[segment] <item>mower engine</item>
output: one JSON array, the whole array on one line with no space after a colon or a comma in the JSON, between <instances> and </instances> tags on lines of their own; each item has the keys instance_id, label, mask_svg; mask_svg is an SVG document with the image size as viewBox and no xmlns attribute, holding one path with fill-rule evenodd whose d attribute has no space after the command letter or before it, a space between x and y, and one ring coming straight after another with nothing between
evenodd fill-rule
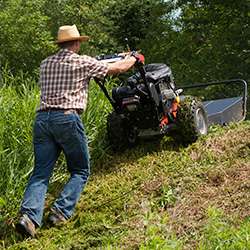
<instances>
[{"instance_id":1,"label":"mower engine","mask_svg":"<svg viewBox=\"0 0 250 250\"><path fill-rule=\"evenodd\" d=\"M175 90L176 88L173 78L171 70L167 65L158 63L153 64L145 65L146 77L148 84L145 83L140 73L139 72L132 76L127 79L127 86L117 87L113 88L112 93L112 97L115 101L118 107L120 107L125 111L131 112L141 110L146 110L151 103L152 107L152 101L150 101L150 97L152 97L154 104L159 108L161 112L166 112L172 106L171 103L176 100L178 95Z\"/></svg>"}]
</instances>

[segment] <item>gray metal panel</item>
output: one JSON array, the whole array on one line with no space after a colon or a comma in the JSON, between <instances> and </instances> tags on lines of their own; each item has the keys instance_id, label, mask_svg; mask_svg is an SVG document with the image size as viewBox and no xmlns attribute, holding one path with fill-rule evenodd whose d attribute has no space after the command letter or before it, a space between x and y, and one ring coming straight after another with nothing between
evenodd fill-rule
<instances>
[{"instance_id":1,"label":"gray metal panel","mask_svg":"<svg viewBox=\"0 0 250 250\"><path fill-rule=\"evenodd\" d=\"M243 108L242 110L243 104L243 97L234 97L236 98L232 98L215 100L204 102L207 112L209 121L209 125L213 124L222 126L223 125L228 124L233 121L238 121L242 119L243 117Z\"/></svg>"}]
</instances>

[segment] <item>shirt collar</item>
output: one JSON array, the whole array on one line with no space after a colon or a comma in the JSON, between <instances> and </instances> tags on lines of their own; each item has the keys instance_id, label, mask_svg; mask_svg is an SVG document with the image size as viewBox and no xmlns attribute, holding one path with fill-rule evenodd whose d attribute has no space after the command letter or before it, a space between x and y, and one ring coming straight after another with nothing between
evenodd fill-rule
<instances>
[{"instance_id":1,"label":"shirt collar","mask_svg":"<svg viewBox=\"0 0 250 250\"><path fill-rule=\"evenodd\" d=\"M65 48L61 49L57 52L60 54L66 53L67 54L75 54L72 50L68 49L63 49Z\"/></svg>"}]
</instances>

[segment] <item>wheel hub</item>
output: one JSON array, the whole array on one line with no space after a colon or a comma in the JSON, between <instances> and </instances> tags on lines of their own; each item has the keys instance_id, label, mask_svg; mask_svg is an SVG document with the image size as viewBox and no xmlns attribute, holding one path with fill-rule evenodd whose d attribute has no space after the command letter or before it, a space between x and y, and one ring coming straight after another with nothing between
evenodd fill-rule
<instances>
[{"instance_id":1,"label":"wheel hub","mask_svg":"<svg viewBox=\"0 0 250 250\"><path fill-rule=\"evenodd\" d=\"M201 108L198 108L196 111L196 120L197 126L199 130L202 135L206 134L206 128L204 116Z\"/></svg>"}]
</instances>

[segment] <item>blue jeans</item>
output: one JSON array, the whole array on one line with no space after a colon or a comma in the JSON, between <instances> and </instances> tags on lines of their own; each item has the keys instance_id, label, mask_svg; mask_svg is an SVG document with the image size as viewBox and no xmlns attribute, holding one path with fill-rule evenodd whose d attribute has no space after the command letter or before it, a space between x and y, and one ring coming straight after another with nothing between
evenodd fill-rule
<instances>
[{"instance_id":1,"label":"blue jeans","mask_svg":"<svg viewBox=\"0 0 250 250\"><path fill-rule=\"evenodd\" d=\"M72 214L83 189L85 186L90 175L89 158L88 145L82 122L79 115L73 111L68 112L60 111L56 111L52 112L48 112L40 113L36 116L33 133L33 138L35 161L35 166L33 172L26 189L21 207L21 214L26 214L34 221L37 226L40 226L41 224L46 193L50 178L55 164L62 150L65 155L67 163L67 167L70 177L60 194L59 198L54 202L54 206L68 219Z\"/></svg>"}]
</instances>

